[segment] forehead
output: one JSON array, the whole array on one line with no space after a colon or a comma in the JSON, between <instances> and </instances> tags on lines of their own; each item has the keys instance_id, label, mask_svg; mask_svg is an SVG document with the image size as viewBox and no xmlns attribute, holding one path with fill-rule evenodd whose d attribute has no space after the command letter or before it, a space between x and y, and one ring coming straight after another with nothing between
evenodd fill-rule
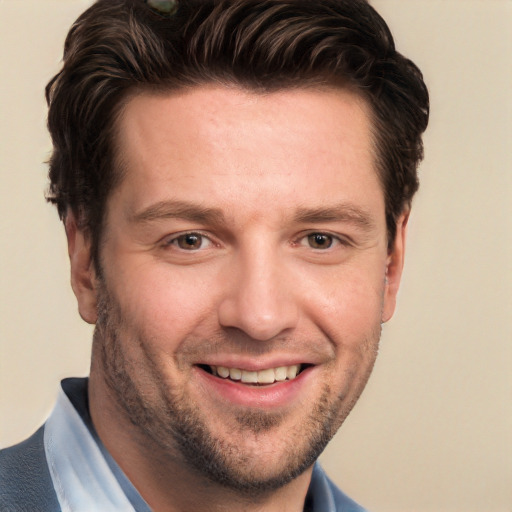
<instances>
[{"instance_id":1,"label":"forehead","mask_svg":"<svg viewBox=\"0 0 512 512\"><path fill-rule=\"evenodd\" d=\"M132 191L131 208L141 208L157 200L182 199L183 193L190 200L212 205L216 203L235 204L241 200L257 201L258 197L265 203L271 196L283 206L300 205L310 198L318 201L329 200L338 202L349 196L351 200L364 196L370 189L382 196L375 169L369 106L358 94L344 89L294 89L262 94L231 87L203 86L165 94L142 93L129 99L118 121L117 130L119 158L125 171L123 182Z\"/></svg>"}]
</instances>

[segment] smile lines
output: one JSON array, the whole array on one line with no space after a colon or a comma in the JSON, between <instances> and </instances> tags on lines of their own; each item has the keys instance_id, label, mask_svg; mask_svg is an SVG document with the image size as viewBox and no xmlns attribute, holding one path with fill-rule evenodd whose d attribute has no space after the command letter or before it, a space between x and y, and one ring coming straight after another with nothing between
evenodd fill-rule
<instances>
[{"instance_id":1,"label":"smile lines","mask_svg":"<svg viewBox=\"0 0 512 512\"><path fill-rule=\"evenodd\" d=\"M287 380L293 380L300 372L302 368L302 365L295 365L278 367L255 371L242 370L237 368L229 368L221 366L217 366L209 365L212 374L221 378L235 381L239 381L246 384L272 384L276 382L283 382Z\"/></svg>"}]
</instances>

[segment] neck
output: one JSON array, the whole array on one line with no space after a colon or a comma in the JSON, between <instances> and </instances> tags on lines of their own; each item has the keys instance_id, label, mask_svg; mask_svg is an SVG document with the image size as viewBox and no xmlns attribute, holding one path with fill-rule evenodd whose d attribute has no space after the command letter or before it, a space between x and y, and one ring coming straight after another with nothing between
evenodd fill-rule
<instances>
[{"instance_id":1,"label":"neck","mask_svg":"<svg viewBox=\"0 0 512 512\"><path fill-rule=\"evenodd\" d=\"M254 493L233 491L228 487L215 483L189 466L177 450L172 453L166 452L136 426L132 424L99 374L92 370L89 382L89 407L93 423L98 435L108 451L153 511L158 512L188 512L192 510L207 510L213 512L221 512L234 510L248 512L302 512L312 473L312 467L284 486L272 491Z\"/></svg>"}]
</instances>

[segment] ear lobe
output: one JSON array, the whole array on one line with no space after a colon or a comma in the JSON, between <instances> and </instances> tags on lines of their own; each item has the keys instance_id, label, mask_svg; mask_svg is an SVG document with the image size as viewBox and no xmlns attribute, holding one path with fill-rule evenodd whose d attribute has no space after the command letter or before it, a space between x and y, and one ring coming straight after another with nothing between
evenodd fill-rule
<instances>
[{"instance_id":1,"label":"ear lobe","mask_svg":"<svg viewBox=\"0 0 512 512\"><path fill-rule=\"evenodd\" d=\"M396 304L396 299L401 279L404 262L405 246L407 230L407 224L409 216L408 210L401 215L397 221L397 227L395 239L389 251L386 268L386 280L381 323L387 322L393 315Z\"/></svg>"},{"instance_id":2,"label":"ear lobe","mask_svg":"<svg viewBox=\"0 0 512 512\"><path fill-rule=\"evenodd\" d=\"M65 223L71 271L71 285L78 302L79 313L83 320L91 324L95 323L97 319L97 305L96 282L96 276L92 259L90 238L77 224L75 216L72 212L68 212Z\"/></svg>"}]
</instances>

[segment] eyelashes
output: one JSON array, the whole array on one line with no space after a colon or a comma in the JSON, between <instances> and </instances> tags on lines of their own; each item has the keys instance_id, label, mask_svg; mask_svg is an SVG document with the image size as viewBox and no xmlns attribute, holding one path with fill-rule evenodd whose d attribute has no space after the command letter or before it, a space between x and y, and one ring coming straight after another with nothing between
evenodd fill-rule
<instances>
[{"instance_id":1,"label":"eyelashes","mask_svg":"<svg viewBox=\"0 0 512 512\"><path fill-rule=\"evenodd\" d=\"M195 252L209 249L218 245L207 235L201 232L195 231L191 231L174 235L165 239L164 244L165 247L172 247L184 252ZM318 231L299 235L293 243L294 246L308 247L317 251L325 251L340 245L349 245L348 241L341 237L328 232Z\"/></svg>"}]
</instances>

